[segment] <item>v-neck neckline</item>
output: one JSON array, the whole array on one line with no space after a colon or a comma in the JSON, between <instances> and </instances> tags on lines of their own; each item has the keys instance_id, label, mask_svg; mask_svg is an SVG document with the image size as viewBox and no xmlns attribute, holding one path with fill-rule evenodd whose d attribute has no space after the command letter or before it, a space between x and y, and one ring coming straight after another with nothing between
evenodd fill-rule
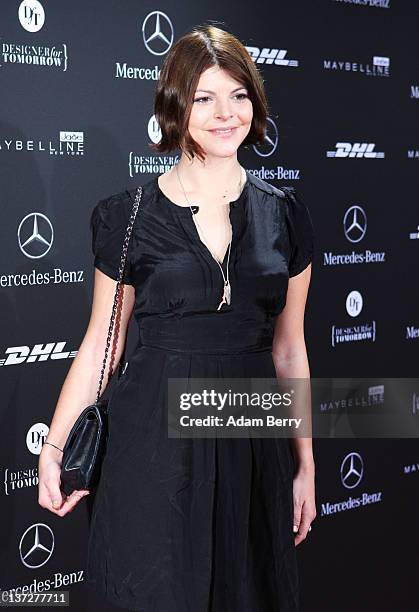
<instances>
[{"instance_id":1,"label":"v-neck neckline","mask_svg":"<svg viewBox=\"0 0 419 612\"><path fill-rule=\"evenodd\" d=\"M213 254L206 244L202 240L199 234L198 229L193 218L193 215L190 217L192 224L195 229L196 239L201 243L203 247L217 264L218 264L223 268L225 262L230 248L230 255L231 253L231 249L233 245L233 240L234 232L233 223L231 215L231 208L230 206L229 215L229 219L231 227L231 248L230 245L230 240L227 246L222 261L218 260Z\"/></svg>"},{"instance_id":2,"label":"v-neck neckline","mask_svg":"<svg viewBox=\"0 0 419 612\"><path fill-rule=\"evenodd\" d=\"M191 209L199 209L199 205L184 206L174 203L162 190L158 182L158 175L155 179L155 183L160 197L167 203L171 205L171 208L180 214L182 221L184 216L188 223L192 228L191 233L201 249L206 255L218 268L223 268L228 255L230 246L230 259L236 237L234 225L234 213L242 203L242 201L249 187L250 183L249 172L245 168L246 180L238 199L228 202L229 212L229 219L231 226L231 248L229 243L224 254L222 261L216 259L206 244L202 241L195 223Z\"/></svg>"}]
</instances>

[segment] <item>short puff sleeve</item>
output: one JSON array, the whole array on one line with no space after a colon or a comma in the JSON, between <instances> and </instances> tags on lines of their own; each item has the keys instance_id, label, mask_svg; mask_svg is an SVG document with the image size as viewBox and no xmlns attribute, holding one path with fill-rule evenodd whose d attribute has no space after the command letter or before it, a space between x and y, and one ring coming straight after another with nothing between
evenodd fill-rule
<instances>
[{"instance_id":1,"label":"short puff sleeve","mask_svg":"<svg viewBox=\"0 0 419 612\"><path fill-rule=\"evenodd\" d=\"M314 229L311 216L309 210L294 187L280 187L285 192L287 202L286 215L290 244L289 277L295 276L304 270L312 260L314 251L314 242L315 238Z\"/></svg>"},{"instance_id":2,"label":"short puff sleeve","mask_svg":"<svg viewBox=\"0 0 419 612\"><path fill-rule=\"evenodd\" d=\"M98 202L92 211L90 221L90 226L92 238L92 249L94 256L94 266L113 279L118 280L123 245L129 218L126 205L124 199L116 196L112 196ZM123 284L133 284L132 269L129 254L130 252L129 245L124 271L123 278ZM133 237L131 234L130 243Z\"/></svg>"}]
</instances>

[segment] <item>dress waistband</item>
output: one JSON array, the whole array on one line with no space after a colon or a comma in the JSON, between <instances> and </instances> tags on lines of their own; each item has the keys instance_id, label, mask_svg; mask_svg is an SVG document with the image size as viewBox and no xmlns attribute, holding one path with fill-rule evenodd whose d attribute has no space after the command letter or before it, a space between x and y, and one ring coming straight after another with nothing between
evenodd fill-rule
<instances>
[{"instance_id":1,"label":"dress waistband","mask_svg":"<svg viewBox=\"0 0 419 612\"><path fill-rule=\"evenodd\" d=\"M272 352L272 346L252 348L237 348L232 350L226 349L211 349L205 350L196 348L188 347L176 348L167 346L167 344L159 345L149 343L139 342L137 346L137 350L143 347L164 351L166 352L187 353L210 355L230 355L254 353L267 352Z\"/></svg>"},{"instance_id":2,"label":"dress waistband","mask_svg":"<svg viewBox=\"0 0 419 612\"><path fill-rule=\"evenodd\" d=\"M163 319L159 320L148 320L139 322L139 346L146 346L158 349L186 353L195 353L225 355L262 352L272 351L273 336L270 329L260 324L253 325L248 320L246 326L238 324L226 325L226 321L200 321L189 319L180 319L174 320Z\"/></svg>"}]
</instances>

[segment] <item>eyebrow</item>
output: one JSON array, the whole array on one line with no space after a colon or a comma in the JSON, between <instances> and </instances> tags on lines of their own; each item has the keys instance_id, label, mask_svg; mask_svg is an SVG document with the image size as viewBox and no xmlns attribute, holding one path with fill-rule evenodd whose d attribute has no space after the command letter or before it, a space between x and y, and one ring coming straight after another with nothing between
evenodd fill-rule
<instances>
[{"instance_id":1,"label":"eyebrow","mask_svg":"<svg viewBox=\"0 0 419 612\"><path fill-rule=\"evenodd\" d=\"M197 89L196 92L202 92L211 94L215 95L215 92L211 91L212 90ZM233 93L242 89L247 89L244 85L233 90L231 93Z\"/></svg>"}]
</instances>

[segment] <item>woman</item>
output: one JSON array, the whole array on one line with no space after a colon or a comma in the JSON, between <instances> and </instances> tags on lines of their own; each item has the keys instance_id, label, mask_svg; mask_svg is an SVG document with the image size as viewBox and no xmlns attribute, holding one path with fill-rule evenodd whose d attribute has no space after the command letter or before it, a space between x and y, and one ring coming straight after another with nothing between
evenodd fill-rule
<instances>
[{"instance_id":1,"label":"woman","mask_svg":"<svg viewBox=\"0 0 419 612\"><path fill-rule=\"evenodd\" d=\"M303 330L304 311L310 279L313 242L309 211L292 188L277 189L241 168L237 158L238 147L263 141L267 111L262 79L243 45L234 36L214 26L200 26L178 40L164 60L156 93L155 113L163 135L156 149L161 153L181 148L179 164L143 185L142 199L129 245L119 337L114 363L119 363L132 311L138 323L140 342L111 395L110 437L95 500L88 547L87 580L119 607L147 612L266 612L299 610L299 590L295 548L306 536L315 516L313 455L310 438L169 439L167 432L167 378L172 377L309 378L309 369ZM73 509L87 491L77 491L65 499L59 489L60 453L72 424L83 407L92 403L103 354L124 235L136 190L130 189L98 202L91 216L96 270L91 320L79 351L64 384L39 462L39 503L61 517Z\"/></svg>"}]
</instances>

